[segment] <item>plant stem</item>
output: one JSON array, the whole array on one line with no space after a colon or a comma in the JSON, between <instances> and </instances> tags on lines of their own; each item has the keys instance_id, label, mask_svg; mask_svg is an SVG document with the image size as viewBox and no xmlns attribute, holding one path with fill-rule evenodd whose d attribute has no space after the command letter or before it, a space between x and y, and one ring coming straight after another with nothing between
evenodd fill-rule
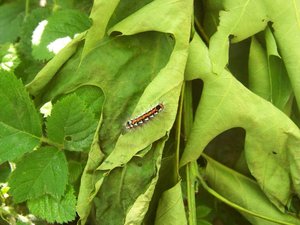
<instances>
[{"instance_id":1,"label":"plant stem","mask_svg":"<svg viewBox=\"0 0 300 225\"><path fill-rule=\"evenodd\" d=\"M63 145L61 144L57 144L59 143L54 142L49 139L45 137L42 137L41 140L42 142L47 144L51 146L53 146L59 149L62 149L63 147Z\"/></svg>"},{"instance_id":2,"label":"plant stem","mask_svg":"<svg viewBox=\"0 0 300 225\"><path fill-rule=\"evenodd\" d=\"M186 169L187 188L188 216L188 224L191 225L197 225L196 207L195 192L196 188L195 184L197 180L197 164L194 160L193 162L188 163L185 169ZM184 121L184 132L185 142L186 142L191 130L193 122L193 115L192 94L192 87L191 82L186 82L185 84L184 105L183 103Z\"/></svg>"},{"instance_id":3,"label":"plant stem","mask_svg":"<svg viewBox=\"0 0 300 225\"><path fill-rule=\"evenodd\" d=\"M25 5L25 19L29 16L30 4L30 0L26 0Z\"/></svg>"},{"instance_id":4,"label":"plant stem","mask_svg":"<svg viewBox=\"0 0 300 225\"><path fill-rule=\"evenodd\" d=\"M183 101L184 95L184 91L185 87L184 82L182 86L180 101L179 104L179 110L177 116L176 133L175 139L176 143L176 160L175 158L176 166L175 171L177 171L177 181L179 178L179 166L180 148L180 143L181 131L182 115Z\"/></svg>"},{"instance_id":5,"label":"plant stem","mask_svg":"<svg viewBox=\"0 0 300 225\"><path fill-rule=\"evenodd\" d=\"M200 33L200 37L202 37L202 38L206 44L207 46L209 43L209 38L206 34L198 19L195 17L195 24Z\"/></svg>"}]
</instances>

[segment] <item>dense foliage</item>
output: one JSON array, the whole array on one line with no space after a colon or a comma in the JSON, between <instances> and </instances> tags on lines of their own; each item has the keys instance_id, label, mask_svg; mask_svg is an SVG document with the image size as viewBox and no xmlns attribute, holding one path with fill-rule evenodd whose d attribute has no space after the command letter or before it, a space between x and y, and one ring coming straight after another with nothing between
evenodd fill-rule
<instances>
[{"instance_id":1,"label":"dense foliage","mask_svg":"<svg viewBox=\"0 0 300 225\"><path fill-rule=\"evenodd\" d=\"M300 132L299 128L300 80L298 74L300 70L300 1L194 0L84 0L23 1L1 0L0 6L0 224L95 224L116 225L120 224L191 225L242 225L273 225L277 224L300 225Z\"/></svg>"}]
</instances>

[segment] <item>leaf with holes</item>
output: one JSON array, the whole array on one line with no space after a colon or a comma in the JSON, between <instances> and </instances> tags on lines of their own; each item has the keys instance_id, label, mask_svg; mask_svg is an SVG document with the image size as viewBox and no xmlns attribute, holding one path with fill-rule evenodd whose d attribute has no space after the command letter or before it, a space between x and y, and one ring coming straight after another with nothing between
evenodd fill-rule
<instances>
[{"instance_id":1,"label":"leaf with holes","mask_svg":"<svg viewBox=\"0 0 300 225\"><path fill-rule=\"evenodd\" d=\"M76 95L70 95L59 101L54 105L51 115L47 121L47 128L48 138L52 141L57 143L61 145L64 149L72 151L81 151L85 150L89 148L92 142L95 131L96 131L97 121L94 117L93 113L87 108L82 100Z\"/></svg>"}]
</instances>

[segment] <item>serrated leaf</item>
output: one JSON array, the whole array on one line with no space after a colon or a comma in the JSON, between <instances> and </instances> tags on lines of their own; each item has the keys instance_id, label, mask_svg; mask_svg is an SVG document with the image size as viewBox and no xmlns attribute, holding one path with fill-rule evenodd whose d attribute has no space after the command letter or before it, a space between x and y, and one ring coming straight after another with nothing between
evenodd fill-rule
<instances>
[{"instance_id":1,"label":"serrated leaf","mask_svg":"<svg viewBox=\"0 0 300 225\"><path fill-rule=\"evenodd\" d=\"M29 209L34 215L43 219L50 223L54 223L55 222L59 223L63 223L71 221L75 219L76 213L75 207L76 203L76 198L74 194L74 190L70 187L68 187L65 195L58 199L52 197L48 195L43 196L39 198L28 201L27 205Z\"/></svg>"},{"instance_id":2,"label":"serrated leaf","mask_svg":"<svg viewBox=\"0 0 300 225\"><path fill-rule=\"evenodd\" d=\"M20 4L16 2L14 3L5 4L1 6L0 7L0 43L11 42L15 41L19 34L21 29L21 25L23 20L24 14L23 15L24 8L24 4Z\"/></svg>"},{"instance_id":3,"label":"serrated leaf","mask_svg":"<svg viewBox=\"0 0 300 225\"><path fill-rule=\"evenodd\" d=\"M87 15L75 10L68 10L64 9L56 12L46 20L42 21L37 27L33 33L32 40L32 53L35 59L40 60L47 60L51 58L58 53L61 48L65 46L68 41L71 41L75 34L81 33L85 30L90 26L90 22ZM40 34L38 29L42 28L41 27L43 23L44 29Z\"/></svg>"},{"instance_id":4,"label":"serrated leaf","mask_svg":"<svg viewBox=\"0 0 300 225\"><path fill-rule=\"evenodd\" d=\"M103 91L99 88L95 86L88 85L86 86L82 86L75 90L74 92L78 97L79 95L80 99L84 101L87 107L95 116L95 118L100 118L100 114L102 110L104 99L104 95Z\"/></svg>"},{"instance_id":5,"label":"serrated leaf","mask_svg":"<svg viewBox=\"0 0 300 225\"><path fill-rule=\"evenodd\" d=\"M24 22L20 35L20 41L18 47L19 53L23 54L25 58L32 58L31 53L32 50L31 45L32 33L39 23L41 21L45 19L49 16L50 12L50 10L46 8L38 8L33 10L32 10Z\"/></svg>"},{"instance_id":6,"label":"serrated leaf","mask_svg":"<svg viewBox=\"0 0 300 225\"><path fill-rule=\"evenodd\" d=\"M1 71L0 72L0 142L0 163L9 160L13 160L25 153L30 151L40 143L41 130L40 119L22 83L14 77L14 75Z\"/></svg>"},{"instance_id":7,"label":"serrated leaf","mask_svg":"<svg viewBox=\"0 0 300 225\"><path fill-rule=\"evenodd\" d=\"M82 151L90 147L93 139L94 133L96 131L97 121L94 117L93 113L91 113L89 109L87 109L82 100L81 101L77 95L71 95L66 97L62 100L57 102L54 106L50 117L48 117L46 127L47 125L47 130L48 138L53 141L62 145L65 149L73 151Z\"/></svg>"},{"instance_id":8,"label":"serrated leaf","mask_svg":"<svg viewBox=\"0 0 300 225\"><path fill-rule=\"evenodd\" d=\"M13 172L11 177L9 181L10 191L16 203L22 202L31 199L39 197L43 195L48 194L55 197L59 197L63 195L65 190L68 179L68 167L67 162L65 156L63 152L53 147L44 147L27 155L17 163L16 168Z\"/></svg>"}]
</instances>

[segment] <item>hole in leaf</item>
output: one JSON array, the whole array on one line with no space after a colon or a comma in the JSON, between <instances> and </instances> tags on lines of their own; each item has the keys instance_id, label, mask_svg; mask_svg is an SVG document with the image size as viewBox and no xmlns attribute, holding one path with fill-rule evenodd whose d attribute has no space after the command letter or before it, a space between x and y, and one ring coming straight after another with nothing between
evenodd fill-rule
<instances>
[{"instance_id":1,"label":"hole in leaf","mask_svg":"<svg viewBox=\"0 0 300 225\"><path fill-rule=\"evenodd\" d=\"M72 137L70 136L66 136L65 139L67 141L72 141Z\"/></svg>"}]
</instances>

